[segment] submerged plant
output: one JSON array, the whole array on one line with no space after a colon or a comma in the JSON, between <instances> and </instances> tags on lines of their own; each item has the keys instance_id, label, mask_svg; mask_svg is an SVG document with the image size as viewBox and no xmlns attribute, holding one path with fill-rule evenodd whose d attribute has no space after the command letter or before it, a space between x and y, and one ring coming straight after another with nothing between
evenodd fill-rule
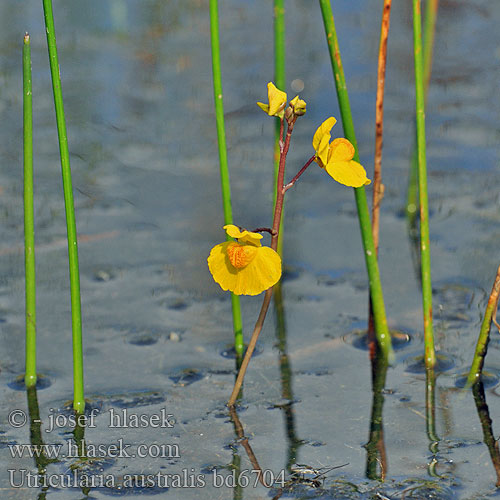
<instances>
[{"instance_id":1,"label":"submerged plant","mask_svg":"<svg viewBox=\"0 0 500 500\"><path fill-rule=\"evenodd\" d=\"M257 295L265 291L263 302L228 405L233 406L239 393L247 367L263 325L272 295L272 288L281 278L281 259L277 251L282 210L285 192L290 189L310 165L315 161L340 183L349 186L362 186L370 183L362 166L354 160L354 147L347 139L339 138L330 143L330 132L337 119L329 117L317 130L313 138L315 153L288 184L284 185L284 176L286 157L289 149L291 136L296 120L306 112L306 103L297 96L291 100L287 107L287 94L269 81L268 86L268 103L257 102L258 106L270 116L277 116L280 120L280 135L279 139L280 157L276 188L276 198L272 228L258 228L254 232L243 230L231 223L223 227L229 236L238 240L225 242L217 245L211 250L208 260L209 269L214 279L224 290L228 290L237 295ZM268 232L272 235L270 248L261 245L262 236L259 232ZM284 135L285 122L288 127Z\"/></svg>"}]
</instances>

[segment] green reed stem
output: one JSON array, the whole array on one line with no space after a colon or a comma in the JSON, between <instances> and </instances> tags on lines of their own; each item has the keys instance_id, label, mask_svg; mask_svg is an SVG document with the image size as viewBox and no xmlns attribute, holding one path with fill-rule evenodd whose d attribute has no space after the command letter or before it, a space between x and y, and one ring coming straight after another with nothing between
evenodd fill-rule
<instances>
[{"instance_id":1,"label":"green reed stem","mask_svg":"<svg viewBox=\"0 0 500 500\"><path fill-rule=\"evenodd\" d=\"M434 44L435 31L438 7L438 0L427 0L424 21L423 58L423 75L425 87L425 101L427 96L432 68L432 59ZM415 225L418 205L418 159L416 149L414 149L412 155L407 195L406 212L411 228Z\"/></svg>"},{"instance_id":2,"label":"green reed stem","mask_svg":"<svg viewBox=\"0 0 500 500\"><path fill-rule=\"evenodd\" d=\"M486 308L485 313L479 335L473 360L466 384L467 388L479 381L482 371L489 341L490 335L491 324L495 317L498 305L500 290L500 266L499 266Z\"/></svg>"},{"instance_id":3,"label":"green reed stem","mask_svg":"<svg viewBox=\"0 0 500 500\"><path fill-rule=\"evenodd\" d=\"M216 121L219 154L220 176L223 206L224 220L225 224L232 224L233 222L227 152L225 129L220 54L218 11L218 0L210 0L210 20L211 40L213 83ZM231 292L231 297L234 339L234 346L236 354L237 365L239 366L244 352L244 345L241 310L239 297Z\"/></svg>"},{"instance_id":4,"label":"green reed stem","mask_svg":"<svg viewBox=\"0 0 500 500\"><path fill-rule=\"evenodd\" d=\"M68 245L71 303L72 325L73 367L74 396L73 407L76 412L83 413L85 409L83 370L82 335L82 326L77 237L70 163L62 92L54 23L52 4L52 0L43 0L43 5L48 49L58 133L66 217Z\"/></svg>"},{"instance_id":5,"label":"green reed stem","mask_svg":"<svg viewBox=\"0 0 500 500\"><path fill-rule=\"evenodd\" d=\"M285 25L285 0L274 0L274 83L277 88L286 92L286 48ZM276 202L277 183L280 157L281 123L280 118L275 117L275 134L274 157L274 179L275 183L274 196L274 205ZM277 252L282 256L283 224L282 220L280 227Z\"/></svg>"},{"instance_id":6,"label":"green reed stem","mask_svg":"<svg viewBox=\"0 0 500 500\"><path fill-rule=\"evenodd\" d=\"M385 308L379 272L377 257L373 240L371 220L364 186L354 190L367 270L368 275L374 315L375 330L378 346L389 361L392 362L394 356L386 318ZM355 148L354 160L359 161L359 156L347 89L340 53L330 1L326 0L319 0L324 24L334 77L345 137L352 143Z\"/></svg>"},{"instance_id":7,"label":"green reed stem","mask_svg":"<svg viewBox=\"0 0 500 500\"><path fill-rule=\"evenodd\" d=\"M419 193L420 217L420 246L424 329L425 363L427 368L433 368L436 362L434 344L432 316L432 295L430 249L429 229L426 154L425 119L425 95L422 52L421 21L420 0L413 0L414 53L415 79L416 113L417 147L418 165Z\"/></svg>"},{"instance_id":8,"label":"green reed stem","mask_svg":"<svg viewBox=\"0 0 500 500\"><path fill-rule=\"evenodd\" d=\"M24 37L23 50L23 139L24 165L24 228L25 250L25 333L26 337L25 352L25 387L34 387L37 381L36 366L36 290L35 267L34 220L33 179L33 127L32 104L32 86L31 63L30 38L27 32Z\"/></svg>"}]
</instances>

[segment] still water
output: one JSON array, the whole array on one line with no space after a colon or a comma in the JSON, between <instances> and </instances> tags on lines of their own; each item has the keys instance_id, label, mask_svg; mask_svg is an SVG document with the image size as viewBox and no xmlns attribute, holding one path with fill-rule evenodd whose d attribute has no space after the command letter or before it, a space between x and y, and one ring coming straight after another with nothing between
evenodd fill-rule
<instances>
[{"instance_id":1,"label":"still water","mask_svg":"<svg viewBox=\"0 0 500 500\"><path fill-rule=\"evenodd\" d=\"M213 106L208 1L115 0L53 3L72 165L80 257L85 365L85 389L89 404L82 437L65 406L72 395L71 327L63 197L41 2L4 0L0 3L0 294L0 481L4 498L92 498L156 496L160 498L495 498L496 477L472 393L461 394L455 382L469 367L488 294L499 262L498 242L500 237L499 156L500 4L484 0L440 2L427 119L431 246L436 344L449 363L436 380L436 439L425 430L425 376L413 367L423 348L421 299L406 222L401 216L414 137L411 2L394 2L389 41L383 162L384 199L381 216L380 265L390 326L411 336L402 338L384 388L373 397L370 361L357 332L366 328L367 284L352 190L338 185L314 165L286 196L283 299L284 325L270 314L246 378L244 396L236 418L224 408L234 380L234 361L227 353L231 340L230 299L212 281L205 262L211 247L224 239ZM224 2L220 1L221 50L229 161L235 223L250 228L271 225L273 123L254 104L266 98L266 83L273 78L272 4L265 0ZM309 109L296 125L287 167L290 178L312 154L311 139L316 127L329 115L339 116L319 5L311 0L289 0L287 4L287 76L289 97L300 87ZM21 46L25 30L32 38L33 73L38 334L38 361L45 387L29 397L14 381L24 370L24 312ZM363 165L372 176L376 69L381 4L367 0L332 1ZM495 376L500 367L498 334L493 331L486 366L494 381L484 392L494 429L498 427L500 405ZM53 444L56 460L15 456L16 445ZM260 298L242 298L244 329L248 336L260 306ZM265 482L286 483L268 490L256 480L257 462ZM37 472L45 468L53 483L43 485ZM374 423L378 431L376 446L367 446ZM28 424L28 409L36 416L37 407L41 423ZM85 438L88 461L77 459ZM82 485L83 472L98 483ZM333 133L342 134L340 120Z\"/></svg>"}]
</instances>

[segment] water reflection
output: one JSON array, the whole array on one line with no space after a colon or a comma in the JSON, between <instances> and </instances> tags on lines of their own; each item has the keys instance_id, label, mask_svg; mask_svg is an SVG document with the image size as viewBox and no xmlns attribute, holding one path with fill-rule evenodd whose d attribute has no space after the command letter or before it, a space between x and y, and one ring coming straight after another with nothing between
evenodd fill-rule
<instances>
[{"instance_id":1,"label":"water reflection","mask_svg":"<svg viewBox=\"0 0 500 500\"><path fill-rule=\"evenodd\" d=\"M38 451L38 453L34 453L35 462L38 472L40 483L45 485L41 489L41 491L37 497L38 500L45 500L49 486L44 480L46 472L47 466L52 463L58 462L58 459L46 457L45 446L42 437L41 425L42 423L40 416L36 387L27 388L27 393L28 409L30 421L30 441L32 449Z\"/></svg>"},{"instance_id":2,"label":"water reflection","mask_svg":"<svg viewBox=\"0 0 500 500\"><path fill-rule=\"evenodd\" d=\"M289 472L292 465L296 461L298 448L303 443L297 436L296 432L292 382L292 372L291 365L287 350L287 336L285 312L284 308L283 293L281 282L274 287L274 302L276 322L276 331L277 343L280 359L280 368L281 392L282 398L288 402L280 406L285 418L285 429L288 440L288 444L287 463L286 467Z\"/></svg>"},{"instance_id":3,"label":"water reflection","mask_svg":"<svg viewBox=\"0 0 500 500\"><path fill-rule=\"evenodd\" d=\"M366 473L366 477L370 479L384 481L387 473L387 455L384 441L383 420L383 415L384 391L388 366L387 360L380 352L376 352L376 355L371 358L372 366L372 390L373 396L370 423L369 439L365 447L367 452Z\"/></svg>"},{"instance_id":4,"label":"water reflection","mask_svg":"<svg viewBox=\"0 0 500 500\"><path fill-rule=\"evenodd\" d=\"M485 443L488 449L497 478L496 486L500 488L500 454L498 441L494 437L492 426L492 421L489 414L489 409L485 397L484 387L482 381L473 385L472 390L479 418L481 423L483 434L484 443Z\"/></svg>"}]
</instances>

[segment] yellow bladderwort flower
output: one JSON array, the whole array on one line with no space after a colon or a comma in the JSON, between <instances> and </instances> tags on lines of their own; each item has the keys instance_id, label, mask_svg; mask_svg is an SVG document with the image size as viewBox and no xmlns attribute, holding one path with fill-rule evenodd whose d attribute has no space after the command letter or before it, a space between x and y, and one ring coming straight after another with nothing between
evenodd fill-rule
<instances>
[{"instance_id":1,"label":"yellow bladderwort flower","mask_svg":"<svg viewBox=\"0 0 500 500\"><path fill-rule=\"evenodd\" d=\"M229 241L216 245L211 251L207 260L209 269L215 281L220 285L223 290L228 290L237 295L257 295L276 284L281 276L281 258L272 248L261 246L262 234L239 229L236 225L223 226L229 236L239 241Z\"/></svg>"},{"instance_id":2,"label":"yellow bladderwort flower","mask_svg":"<svg viewBox=\"0 0 500 500\"><path fill-rule=\"evenodd\" d=\"M296 96L295 98L290 101L290 105L293 109L294 114L298 116L303 116L306 112L306 102L303 100L299 99L299 96Z\"/></svg>"},{"instance_id":3,"label":"yellow bladderwort flower","mask_svg":"<svg viewBox=\"0 0 500 500\"><path fill-rule=\"evenodd\" d=\"M287 94L284 92L276 88L272 82L268 82L268 100L269 104L265 104L257 101L257 105L263 110L270 116L276 116L283 117L284 111L285 106L287 101Z\"/></svg>"},{"instance_id":4,"label":"yellow bladderwort flower","mask_svg":"<svg viewBox=\"0 0 500 500\"><path fill-rule=\"evenodd\" d=\"M345 138L339 138L335 139L330 143L331 136L330 132L336 121L335 117L330 117L322 123L315 133L313 139L312 143L316 153L315 161L332 177L338 182L347 186L355 187L359 187L370 184L371 180L367 178L366 172L362 165L352 159L355 152L354 146Z\"/></svg>"}]
</instances>

